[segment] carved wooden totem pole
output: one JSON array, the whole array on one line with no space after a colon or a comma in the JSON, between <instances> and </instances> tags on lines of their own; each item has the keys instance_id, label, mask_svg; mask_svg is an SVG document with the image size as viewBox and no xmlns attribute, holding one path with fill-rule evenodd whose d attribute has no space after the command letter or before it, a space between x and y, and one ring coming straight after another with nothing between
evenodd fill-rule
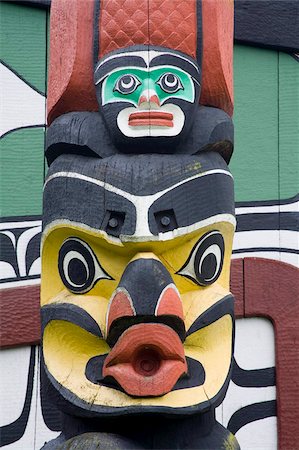
<instances>
[{"instance_id":1,"label":"carved wooden totem pole","mask_svg":"<svg viewBox=\"0 0 299 450\"><path fill-rule=\"evenodd\" d=\"M235 449L239 447L233 435L215 420L215 408L223 401L231 373L234 338L234 300L229 290L230 259L235 225L233 180L227 166L233 149L232 100L232 46L233 2L229 0L94 0L53 0L52 4L48 115L49 122L46 155L50 167L44 187L44 202L42 256L42 390L62 413L62 436L45 445L45 449L144 448L160 448Z\"/></svg>"}]
</instances>

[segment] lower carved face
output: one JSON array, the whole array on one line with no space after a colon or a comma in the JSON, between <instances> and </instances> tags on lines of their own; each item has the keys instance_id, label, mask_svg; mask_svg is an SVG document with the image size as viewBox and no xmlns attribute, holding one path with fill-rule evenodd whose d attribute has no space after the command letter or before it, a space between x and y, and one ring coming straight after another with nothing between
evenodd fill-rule
<instances>
[{"instance_id":1,"label":"lower carved face","mask_svg":"<svg viewBox=\"0 0 299 450\"><path fill-rule=\"evenodd\" d=\"M233 298L229 291L229 267L234 229L232 180L225 164L218 155L205 155L200 158L181 157L180 170L172 158L163 157L111 158L109 164L99 160L96 171L94 161L85 161L85 170L90 165L89 173L66 172L68 157L61 157L54 163L45 186L45 227L43 245L42 299L44 371L49 387L60 393L62 410L80 415L100 416L112 414L153 412L174 413L203 411L222 402L229 379L233 346ZM94 200L104 195L107 211L88 218L83 205L91 209L89 187L94 190ZM126 162L135 174L135 186L128 181L128 172L122 181L117 170ZM204 198L207 186L212 186L221 204L211 205ZM168 172L168 180L163 177L154 186L152 182L162 170ZM138 183L138 174L142 173L145 164L150 171ZM80 190L81 198L76 210L72 209ZM54 191L57 195L57 203L50 202ZM170 210L169 198L177 199ZM110 174L116 182L115 186L109 183ZM193 205L199 205L196 211L192 211ZM131 210L128 201L135 205Z\"/></svg>"},{"instance_id":2,"label":"lower carved face","mask_svg":"<svg viewBox=\"0 0 299 450\"><path fill-rule=\"evenodd\" d=\"M125 144L128 138L143 138L140 142L146 143L149 138L165 138L170 137L178 139L186 132L191 125L195 109L198 104L200 81L199 69L195 61L188 57L177 52L152 50L134 50L113 54L100 61L95 72L95 80L97 88L97 97L108 128L113 139L119 144Z\"/></svg>"}]
</instances>

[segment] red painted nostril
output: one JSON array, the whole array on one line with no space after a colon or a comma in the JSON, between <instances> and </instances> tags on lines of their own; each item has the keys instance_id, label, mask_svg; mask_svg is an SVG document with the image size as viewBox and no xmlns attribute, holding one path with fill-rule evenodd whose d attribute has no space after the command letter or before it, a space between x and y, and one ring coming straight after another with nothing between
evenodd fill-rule
<instances>
[{"instance_id":1,"label":"red painted nostril","mask_svg":"<svg viewBox=\"0 0 299 450\"><path fill-rule=\"evenodd\" d=\"M133 365L135 372L143 376L151 376L155 375L158 371L160 367L161 363L161 359L159 354L156 350L148 348L142 348L134 355L133 360Z\"/></svg>"},{"instance_id":2,"label":"red painted nostril","mask_svg":"<svg viewBox=\"0 0 299 450\"><path fill-rule=\"evenodd\" d=\"M152 95L150 98L150 102L153 103L158 104L156 105L160 106L160 102L158 96L156 95Z\"/></svg>"},{"instance_id":3,"label":"red painted nostril","mask_svg":"<svg viewBox=\"0 0 299 450\"><path fill-rule=\"evenodd\" d=\"M146 96L142 95L141 95L140 99L139 97L138 105L141 105L142 103L146 103L148 100Z\"/></svg>"}]
</instances>

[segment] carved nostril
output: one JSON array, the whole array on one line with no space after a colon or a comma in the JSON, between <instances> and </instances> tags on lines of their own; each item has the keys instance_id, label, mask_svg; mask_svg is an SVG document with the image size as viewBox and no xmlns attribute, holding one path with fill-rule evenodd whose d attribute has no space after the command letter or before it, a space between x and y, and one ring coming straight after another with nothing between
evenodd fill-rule
<instances>
[{"instance_id":1,"label":"carved nostril","mask_svg":"<svg viewBox=\"0 0 299 450\"><path fill-rule=\"evenodd\" d=\"M143 103L144 103L148 102L148 98L144 95L141 95L138 102L138 106L139 106Z\"/></svg>"},{"instance_id":2,"label":"carved nostril","mask_svg":"<svg viewBox=\"0 0 299 450\"><path fill-rule=\"evenodd\" d=\"M159 106L160 106L160 103L159 99L157 95L152 95L150 98L150 103L154 103Z\"/></svg>"},{"instance_id":3,"label":"carved nostril","mask_svg":"<svg viewBox=\"0 0 299 450\"><path fill-rule=\"evenodd\" d=\"M166 315L168 316L172 315L178 317L184 321L184 317L182 303L179 293L174 285L170 285L165 288L162 292L156 306L155 315L158 316Z\"/></svg>"},{"instance_id":4,"label":"carved nostril","mask_svg":"<svg viewBox=\"0 0 299 450\"><path fill-rule=\"evenodd\" d=\"M112 323L118 318L135 316L136 314L135 310L133 306L132 301L128 293L123 290L116 291L110 302L107 314L107 334L108 334Z\"/></svg>"}]
</instances>

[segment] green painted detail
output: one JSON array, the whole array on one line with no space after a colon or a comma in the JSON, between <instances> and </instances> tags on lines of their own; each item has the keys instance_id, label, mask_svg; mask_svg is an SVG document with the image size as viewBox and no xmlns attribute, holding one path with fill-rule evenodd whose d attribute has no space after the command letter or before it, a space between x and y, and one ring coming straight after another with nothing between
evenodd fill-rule
<instances>
[{"instance_id":1,"label":"green painted detail","mask_svg":"<svg viewBox=\"0 0 299 450\"><path fill-rule=\"evenodd\" d=\"M44 128L29 128L19 130L11 133L2 138L0 142L0 179L1 217L29 215L40 215L42 211L42 197L44 162L43 152L44 144Z\"/></svg>"},{"instance_id":2,"label":"green painted detail","mask_svg":"<svg viewBox=\"0 0 299 450\"><path fill-rule=\"evenodd\" d=\"M299 191L299 62L289 55L283 53L279 53L279 181L280 199L289 198L295 196Z\"/></svg>"},{"instance_id":3,"label":"green painted detail","mask_svg":"<svg viewBox=\"0 0 299 450\"><path fill-rule=\"evenodd\" d=\"M131 67L115 70L104 80L102 91L102 101L103 105L115 102L128 102L136 106L138 105L138 101L143 92L150 89L155 91L162 105L168 98L178 98L192 103L194 102L195 92L192 77L184 71L171 66L164 66L153 69L142 69ZM161 77L165 74L171 74L175 76L179 79L180 87L176 92L172 93L165 92L161 87ZM118 89L120 80L125 76L129 76L133 76L136 81L134 90L130 93L121 93Z\"/></svg>"},{"instance_id":4,"label":"green painted detail","mask_svg":"<svg viewBox=\"0 0 299 450\"><path fill-rule=\"evenodd\" d=\"M234 76L235 110L234 118L235 132L235 146L234 153L230 167L235 179L236 201L245 201L279 199L278 145L279 141L278 130L278 52L274 51L235 45L234 54Z\"/></svg>"},{"instance_id":5,"label":"green painted detail","mask_svg":"<svg viewBox=\"0 0 299 450\"><path fill-rule=\"evenodd\" d=\"M28 82L44 94L45 90L46 54L46 29L47 11L38 8L34 8L17 4L0 2L0 58Z\"/></svg>"}]
</instances>

